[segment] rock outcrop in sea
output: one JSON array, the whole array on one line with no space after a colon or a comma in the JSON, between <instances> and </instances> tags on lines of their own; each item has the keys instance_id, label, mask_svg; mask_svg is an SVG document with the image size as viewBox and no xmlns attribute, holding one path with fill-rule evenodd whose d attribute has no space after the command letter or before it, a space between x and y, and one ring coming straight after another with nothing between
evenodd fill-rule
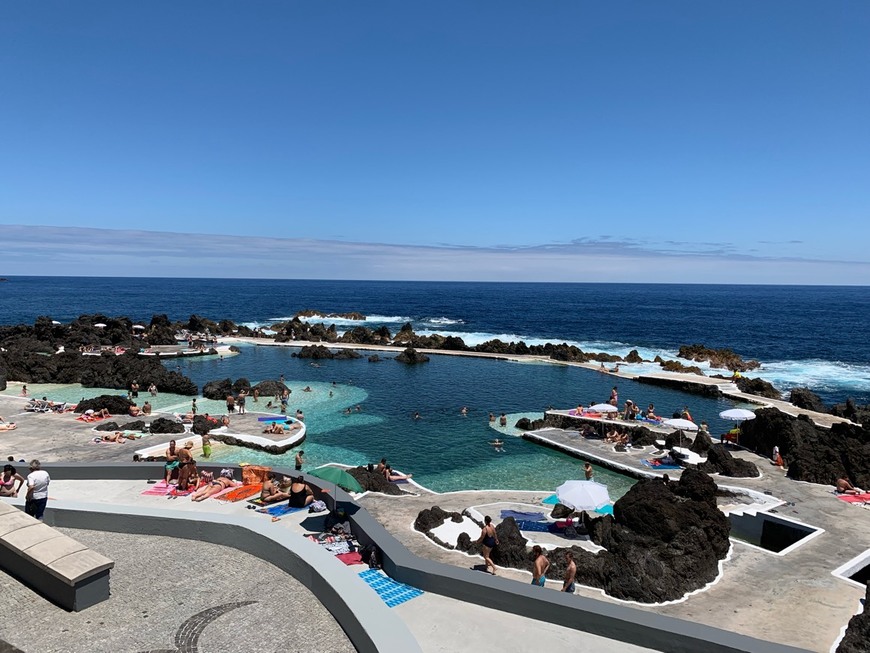
<instances>
[{"instance_id":1,"label":"rock outcrop in sea","mask_svg":"<svg viewBox=\"0 0 870 653\"><path fill-rule=\"evenodd\" d=\"M430 359L428 355L418 352L414 349L409 347L405 349L402 353L395 357L396 361L407 364L416 364L429 362Z\"/></svg>"}]
</instances>

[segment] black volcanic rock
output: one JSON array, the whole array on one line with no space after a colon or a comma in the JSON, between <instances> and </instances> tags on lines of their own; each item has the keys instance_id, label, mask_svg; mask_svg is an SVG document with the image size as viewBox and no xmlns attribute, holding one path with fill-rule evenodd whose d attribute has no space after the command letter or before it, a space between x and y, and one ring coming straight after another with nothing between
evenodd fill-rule
<instances>
[{"instance_id":1,"label":"black volcanic rock","mask_svg":"<svg viewBox=\"0 0 870 653\"><path fill-rule=\"evenodd\" d=\"M632 349L627 355L624 359L626 363L634 364L643 362L643 360L636 349Z\"/></svg>"},{"instance_id":2,"label":"black volcanic rock","mask_svg":"<svg viewBox=\"0 0 870 653\"><path fill-rule=\"evenodd\" d=\"M101 422L93 428L96 431L107 432L121 430L121 427L117 423L113 421L107 422Z\"/></svg>"},{"instance_id":3,"label":"black volcanic rock","mask_svg":"<svg viewBox=\"0 0 870 653\"><path fill-rule=\"evenodd\" d=\"M795 388L791 390L789 398L790 403L802 409L808 410L820 413L825 413L829 412L819 396L807 388Z\"/></svg>"},{"instance_id":4,"label":"black volcanic rock","mask_svg":"<svg viewBox=\"0 0 870 653\"><path fill-rule=\"evenodd\" d=\"M363 357L356 350L352 349L339 349L334 355L334 359L339 360L350 360L357 359Z\"/></svg>"},{"instance_id":5,"label":"black volcanic rock","mask_svg":"<svg viewBox=\"0 0 870 653\"><path fill-rule=\"evenodd\" d=\"M665 438L665 449L670 450L676 447L690 448L693 444L694 440L684 432L679 430L668 434Z\"/></svg>"},{"instance_id":6,"label":"black volcanic rock","mask_svg":"<svg viewBox=\"0 0 870 653\"><path fill-rule=\"evenodd\" d=\"M793 479L834 486L838 478L846 477L857 487L870 487L870 426L861 426L845 423L836 423L829 429L816 426L806 415L792 417L773 408L766 408L756 411L756 419L741 423L740 444L768 458L772 455L773 447L777 445L788 469L787 475Z\"/></svg>"},{"instance_id":7,"label":"black volcanic rock","mask_svg":"<svg viewBox=\"0 0 870 653\"><path fill-rule=\"evenodd\" d=\"M849 622L843 638L838 646L836 653L868 653L870 650L870 585L868 585L865 595L864 602L864 607L862 612L852 617Z\"/></svg>"},{"instance_id":8,"label":"black volcanic rock","mask_svg":"<svg viewBox=\"0 0 870 653\"><path fill-rule=\"evenodd\" d=\"M233 381L229 378L209 381L203 386L202 394L204 398L215 400L223 400L229 395L233 394Z\"/></svg>"},{"instance_id":9,"label":"black volcanic rock","mask_svg":"<svg viewBox=\"0 0 870 653\"><path fill-rule=\"evenodd\" d=\"M382 360L381 359L377 354L373 354L368 357L368 362L373 363L379 362Z\"/></svg>"},{"instance_id":10,"label":"black volcanic rock","mask_svg":"<svg viewBox=\"0 0 870 653\"><path fill-rule=\"evenodd\" d=\"M204 415L196 415L194 418L191 430L194 434L201 435L206 435L213 429L218 428L221 424L220 420L211 416L207 417Z\"/></svg>"},{"instance_id":11,"label":"black volcanic rock","mask_svg":"<svg viewBox=\"0 0 870 653\"><path fill-rule=\"evenodd\" d=\"M128 415L130 406L134 404L125 397L116 395L101 395L94 398L81 401L76 405L75 413L83 413L88 410L100 411L106 409L111 415Z\"/></svg>"},{"instance_id":12,"label":"black volcanic rock","mask_svg":"<svg viewBox=\"0 0 870 653\"><path fill-rule=\"evenodd\" d=\"M124 424L119 427L120 430L145 432L146 428L146 423L142 420L133 420L135 421L128 422Z\"/></svg>"},{"instance_id":13,"label":"black volcanic rock","mask_svg":"<svg viewBox=\"0 0 870 653\"><path fill-rule=\"evenodd\" d=\"M320 345L311 345L301 348L299 352L294 353L293 356L298 358L319 360L326 359L333 359L335 356L331 350L324 346Z\"/></svg>"},{"instance_id":14,"label":"black volcanic rock","mask_svg":"<svg viewBox=\"0 0 870 653\"><path fill-rule=\"evenodd\" d=\"M391 495L397 495L406 494L396 484L389 481L381 474L370 472L365 467L359 467L346 470L361 484L365 491L371 491Z\"/></svg>"},{"instance_id":15,"label":"black volcanic rock","mask_svg":"<svg viewBox=\"0 0 870 653\"><path fill-rule=\"evenodd\" d=\"M759 378L755 378L739 377L735 382L738 388L742 392L752 394L768 398L777 399L781 399L781 393L770 383Z\"/></svg>"},{"instance_id":16,"label":"black volcanic rock","mask_svg":"<svg viewBox=\"0 0 870 653\"><path fill-rule=\"evenodd\" d=\"M713 445L713 443L709 435L706 431L698 431L690 448L691 451L705 457Z\"/></svg>"},{"instance_id":17,"label":"black volcanic rock","mask_svg":"<svg viewBox=\"0 0 870 653\"><path fill-rule=\"evenodd\" d=\"M698 362L702 362L706 361L710 363L711 367L728 369L734 371L744 372L760 367L760 362L753 360L749 361L745 361L737 354L729 349L712 349L700 344L680 346L678 353L678 357Z\"/></svg>"},{"instance_id":18,"label":"black volcanic rock","mask_svg":"<svg viewBox=\"0 0 870 653\"><path fill-rule=\"evenodd\" d=\"M156 434L180 434L185 432L184 425L171 419L161 417L152 421L150 427L150 432Z\"/></svg>"},{"instance_id":19,"label":"black volcanic rock","mask_svg":"<svg viewBox=\"0 0 870 653\"><path fill-rule=\"evenodd\" d=\"M870 405L866 405L860 406L855 403L853 399L850 398L844 403L837 404L831 408L831 414L848 419L853 422L860 424L866 424L870 423Z\"/></svg>"},{"instance_id":20,"label":"black volcanic rock","mask_svg":"<svg viewBox=\"0 0 870 653\"><path fill-rule=\"evenodd\" d=\"M415 521L414 526L415 530L426 533L442 525L447 519L460 524L463 520L462 515L457 512L449 512L445 511L438 506L433 506L432 508L421 510Z\"/></svg>"},{"instance_id":21,"label":"black volcanic rock","mask_svg":"<svg viewBox=\"0 0 870 653\"><path fill-rule=\"evenodd\" d=\"M395 358L395 360L406 364L416 364L429 362L430 358L425 354L420 353L412 348L407 348Z\"/></svg>"},{"instance_id":22,"label":"black volcanic rock","mask_svg":"<svg viewBox=\"0 0 870 653\"><path fill-rule=\"evenodd\" d=\"M720 444L715 444L706 453L707 461L697 466L699 470L709 474L717 473L723 476L739 478L753 478L761 475L756 465L750 461L734 458L724 445Z\"/></svg>"},{"instance_id":23,"label":"black volcanic rock","mask_svg":"<svg viewBox=\"0 0 870 653\"><path fill-rule=\"evenodd\" d=\"M284 383L276 380L265 380L253 387L252 391L257 390L261 398L264 397L269 397L280 396L287 387Z\"/></svg>"}]
</instances>

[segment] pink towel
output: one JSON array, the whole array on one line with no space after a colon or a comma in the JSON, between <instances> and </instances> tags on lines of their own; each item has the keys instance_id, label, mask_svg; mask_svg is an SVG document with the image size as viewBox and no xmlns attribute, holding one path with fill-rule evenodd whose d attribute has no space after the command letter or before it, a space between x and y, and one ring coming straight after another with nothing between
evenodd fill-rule
<instances>
[{"instance_id":1,"label":"pink towel","mask_svg":"<svg viewBox=\"0 0 870 653\"><path fill-rule=\"evenodd\" d=\"M143 491L140 495L157 496L162 496L166 494L170 490L170 486L167 485L163 479L155 484L150 486Z\"/></svg>"},{"instance_id":2,"label":"pink towel","mask_svg":"<svg viewBox=\"0 0 870 653\"><path fill-rule=\"evenodd\" d=\"M838 495L838 499L845 502L852 503L861 503L870 502L870 492L862 494L854 495Z\"/></svg>"}]
</instances>

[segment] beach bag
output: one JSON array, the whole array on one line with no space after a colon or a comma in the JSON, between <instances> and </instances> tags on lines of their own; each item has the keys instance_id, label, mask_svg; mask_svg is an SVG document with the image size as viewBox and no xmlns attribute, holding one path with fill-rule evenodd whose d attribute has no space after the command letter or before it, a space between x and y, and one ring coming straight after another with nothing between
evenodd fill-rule
<instances>
[{"instance_id":1,"label":"beach bag","mask_svg":"<svg viewBox=\"0 0 870 653\"><path fill-rule=\"evenodd\" d=\"M359 552L361 558L364 564L368 564L371 569L376 569L380 568L378 557L377 549L372 543L364 546L360 547Z\"/></svg>"},{"instance_id":2,"label":"beach bag","mask_svg":"<svg viewBox=\"0 0 870 653\"><path fill-rule=\"evenodd\" d=\"M325 502L320 500L315 500L309 507L309 513L318 513L327 510L327 506Z\"/></svg>"},{"instance_id":3,"label":"beach bag","mask_svg":"<svg viewBox=\"0 0 870 653\"><path fill-rule=\"evenodd\" d=\"M242 468L242 480L244 485L262 484L266 480L267 474L271 471L271 467L252 465L248 465Z\"/></svg>"}]
</instances>

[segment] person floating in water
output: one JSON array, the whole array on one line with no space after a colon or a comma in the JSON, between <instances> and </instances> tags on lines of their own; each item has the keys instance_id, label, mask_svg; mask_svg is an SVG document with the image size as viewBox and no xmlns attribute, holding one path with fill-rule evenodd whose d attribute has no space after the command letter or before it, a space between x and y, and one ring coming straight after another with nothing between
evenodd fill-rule
<instances>
[{"instance_id":1,"label":"person floating in water","mask_svg":"<svg viewBox=\"0 0 870 653\"><path fill-rule=\"evenodd\" d=\"M493 447L495 452L504 452L503 446L504 442L497 438L488 442Z\"/></svg>"}]
</instances>

